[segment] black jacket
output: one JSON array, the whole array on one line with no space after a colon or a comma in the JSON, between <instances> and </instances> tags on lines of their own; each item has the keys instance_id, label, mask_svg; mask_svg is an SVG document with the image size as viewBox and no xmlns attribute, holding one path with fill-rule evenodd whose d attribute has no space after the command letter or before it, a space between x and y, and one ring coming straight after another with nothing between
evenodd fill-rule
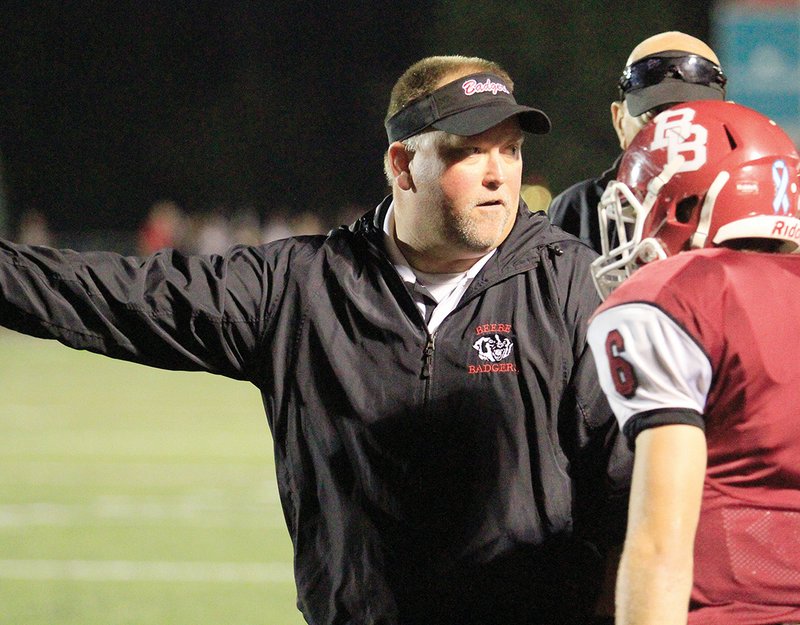
<instances>
[{"instance_id":1,"label":"black jacket","mask_svg":"<svg viewBox=\"0 0 800 625\"><path fill-rule=\"evenodd\" d=\"M239 247L220 257L187 257L166 250L143 260L106 253L85 254L0 244L0 323L32 335L55 338L70 346L167 369L203 370L253 382L261 391L274 439L278 487L294 548L299 607L311 625L516 624L567 622L588 605L598 582L596 553L605 543L621 541L630 458L600 389L585 338L586 319L599 303L587 270L594 253L549 224L543 213L531 214L523 205L511 234L477 276L458 306L431 337L412 299L383 250L381 224L387 202L354 224L324 236L298 237L258 247Z\"/></svg>"},{"instance_id":2,"label":"black jacket","mask_svg":"<svg viewBox=\"0 0 800 625\"><path fill-rule=\"evenodd\" d=\"M577 183L563 191L552 200L547 212L551 222L590 245L596 252L602 253L598 211L598 205L608 183L616 177L621 158L621 154L610 169L602 173L600 177L586 180ZM616 240L610 227L609 234L612 241Z\"/></svg>"}]
</instances>

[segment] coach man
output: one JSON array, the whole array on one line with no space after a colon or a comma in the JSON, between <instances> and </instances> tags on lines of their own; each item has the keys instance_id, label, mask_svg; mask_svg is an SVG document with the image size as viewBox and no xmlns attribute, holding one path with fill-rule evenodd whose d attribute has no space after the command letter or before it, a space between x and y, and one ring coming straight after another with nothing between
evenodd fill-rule
<instances>
[{"instance_id":1,"label":"coach man","mask_svg":"<svg viewBox=\"0 0 800 625\"><path fill-rule=\"evenodd\" d=\"M261 390L274 441L279 492L294 547L298 606L311 625L517 625L582 622L598 588L600 552L623 532L629 458L599 387L585 340L585 320L599 303L587 271L593 253L520 203L523 133L547 133L550 121L540 110L515 103L511 78L497 64L477 58L431 57L412 66L394 85L386 125L389 142L385 163L393 194L353 225L322 236L293 238L257 247L235 247L222 256L198 257L165 250L146 258L126 258L110 253L84 254L0 243L0 323L13 329L114 357L169 369L202 370L252 382Z\"/></svg>"}]
</instances>

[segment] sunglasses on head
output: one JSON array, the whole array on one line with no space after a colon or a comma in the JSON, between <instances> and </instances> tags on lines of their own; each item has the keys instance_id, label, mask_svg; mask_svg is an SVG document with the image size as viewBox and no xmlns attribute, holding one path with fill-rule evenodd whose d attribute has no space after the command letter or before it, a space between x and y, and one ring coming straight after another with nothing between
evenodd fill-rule
<instances>
[{"instance_id":1,"label":"sunglasses on head","mask_svg":"<svg viewBox=\"0 0 800 625\"><path fill-rule=\"evenodd\" d=\"M724 89L727 79L719 66L707 59L698 55L689 54L680 56L663 56L655 55L646 57L626 67L621 76L618 84L621 100L625 94L631 91L661 83L665 78L674 78L689 83L707 85L715 84Z\"/></svg>"}]
</instances>

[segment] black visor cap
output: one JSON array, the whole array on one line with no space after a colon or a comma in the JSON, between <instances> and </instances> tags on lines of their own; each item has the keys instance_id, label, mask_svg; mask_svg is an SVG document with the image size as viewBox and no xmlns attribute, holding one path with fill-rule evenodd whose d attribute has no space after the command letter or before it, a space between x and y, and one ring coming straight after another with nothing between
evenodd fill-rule
<instances>
[{"instance_id":1,"label":"black visor cap","mask_svg":"<svg viewBox=\"0 0 800 625\"><path fill-rule=\"evenodd\" d=\"M387 120L385 124L389 143L406 139L432 127L455 135L470 136L482 133L513 116L517 116L522 130L534 134L546 134L551 129L550 121L546 114L538 109L518 104L501 78L493 74L481 73L465 76L445 85L428 95L412 102Z\"/></svg>"}]
</instances>

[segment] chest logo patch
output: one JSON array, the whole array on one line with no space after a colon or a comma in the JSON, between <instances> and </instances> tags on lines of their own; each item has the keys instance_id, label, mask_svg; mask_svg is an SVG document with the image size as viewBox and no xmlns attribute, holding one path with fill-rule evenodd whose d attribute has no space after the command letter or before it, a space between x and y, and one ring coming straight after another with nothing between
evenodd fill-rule
<instances>
[{"instance_id":1,"label":"chest logo patch","mask_svg":"<svg viewBox=\"0 0 800 625\"><path fill-rule=\"evenodd\" d=\"M468 374L491 373L517 373L516 364L512 361L507 361L513 351L514 344L512 339L505 335L511 332L511 324L484 324L476 327L477 339L471 344L476 353L472 356L478 355L475 364L468 364Z\"/></svg>"}]
</instances>

